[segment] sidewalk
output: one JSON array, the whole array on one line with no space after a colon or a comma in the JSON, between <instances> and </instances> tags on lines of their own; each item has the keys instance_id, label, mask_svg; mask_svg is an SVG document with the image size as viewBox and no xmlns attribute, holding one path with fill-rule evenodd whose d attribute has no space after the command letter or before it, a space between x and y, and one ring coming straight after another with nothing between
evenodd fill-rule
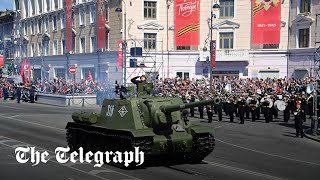
<instances>
[{"instance_id":1,"label":"sidewalk","mask_svg":"<svg viewBox=\"0 0 320 180\"><path fill-rule=\"evenodd\" d=\"M317 131L315 135L311 135L310 133L310 129L309 129L305 132L305 136L310 139L315 141L320 142L320 130Z\"/></svg>"}]
</instances>

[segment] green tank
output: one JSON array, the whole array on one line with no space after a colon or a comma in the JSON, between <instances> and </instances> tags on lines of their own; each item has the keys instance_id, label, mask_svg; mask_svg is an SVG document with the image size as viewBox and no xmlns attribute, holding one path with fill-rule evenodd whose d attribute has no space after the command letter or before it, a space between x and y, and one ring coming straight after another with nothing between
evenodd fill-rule
<instances>
[{"instance_id":1,"label":"green tank","mask_svg":"<svg viewBox=\"0 0 320 180\"><path fill-rule=\"evenodd\" d=\"M140 151L144 151L146 162L150 158L158 158L163 159L172 157L180 163L199 163L214 150L215 142L212 128L192 124L188 119L188 108L213 104L217 102L217 98L213 99L189 103L184 104L181 98L160 97L151 96L152 84L145 83L139 84L137 89L139 94L137 97L128 97L126 98L121 95L122 99L105 99L102 106L101 113L83 112L73 113L72 118L74 122L68 122L66 127L67 131L67 139L68 145L73 151L77 150L81 147L86 151L114 151L134 151L134 147L139 147Z\"/></svg>"}]
</instances>

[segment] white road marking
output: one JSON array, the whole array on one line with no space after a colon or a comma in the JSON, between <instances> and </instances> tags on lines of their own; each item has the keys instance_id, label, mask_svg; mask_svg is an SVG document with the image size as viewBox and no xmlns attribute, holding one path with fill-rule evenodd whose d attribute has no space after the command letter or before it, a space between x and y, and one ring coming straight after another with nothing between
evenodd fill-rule
<instances>
[{"instance_id":1,"label":"white road marking","mask_svg":"<svg viewBox=\"0 0 320 180\"><path fill-rule=\"evenodd\" d=\"M248 174L257 176L269 179L276 180L285 180L285 179L269 175L261 173L248 170L243 169L230 166L221 164L208 161L202 161L205 162L211 165L224 168L229 169L240 172Z\"/></svg>"},{"instance_id":2,"label":"white road marking","mask_svg":"<svg viewBox=\"0 0 320 180\"><path fill-rule=\"evenodd\" d=\"M81 163L77 163L71 166L68 164L62 164L58 162L57 162L55 158L53 159L49 158L49 162L50 161L57 164L70 168L83 173L88 174L95 177L105 180L109 180L111 179L107 179L96 174L92 173L92 171L88 172L84 171L73 166L77 164L81 164ZM96 168L101 170L101 172L108 172L118 174L131 178L130 180L142 180L137 178L123 173L106 168L102 167L98 168ZM1 136L0 137L1 138L6 138L7 140L0 141L0 144L5 146L8 147L15 149L14 146L15 145L9 145L2 142L9 142L9 141L18 143L19 144L23 144L23 145L27 144L27 143L13 139L7 137ZM55 153L48 150L45 151L50 152L48 153L53 154ZM39 148L42 150L44 150L45 149ZM35 147L37 146L29 145ZM84 164L89 164L87 163L82 163Z\"/></svg>"},{"instance_id":3,"label":"white road marking","mask_svg":"<svg viewBox=\"0 0 320 180\"><path fill-rule=\"evenodd\" d=\"M58 128L45 125L37 123L26 121L19 119L12 117L14 118L3 116L0 115L0 117L13 120L26 123L35 125L44 127L53 129L61 131L65 131L65 129Z\"/></svg>"},{"instance_id":4,"label":"white road marking","mask_svg":"<svg viewBox=\"0 0 320 180\"><path fill-rule=\"evenodd\" d=\"M14 109L21 110L25 110L25 108L13 107L12 106L0 105L0 107L4 107Z\"/></svg>"},{"instance_id":5,"label":"white road marking","mask_svg":"<svg viewBox=\"0 0 320 180\"><path fill-rule=\"evenodd\" d=\"M228 145L242 149L258 153L266 155L275 157L287 160L303 163L308 164L319 166L320 166L320 164L312 162L305 161L301 160L294 159L282 156L269 153L268 153L261 151L256 150L244 147L230 143L220 140L216 138L215 140Z\"/></svg>"}]
</instances>

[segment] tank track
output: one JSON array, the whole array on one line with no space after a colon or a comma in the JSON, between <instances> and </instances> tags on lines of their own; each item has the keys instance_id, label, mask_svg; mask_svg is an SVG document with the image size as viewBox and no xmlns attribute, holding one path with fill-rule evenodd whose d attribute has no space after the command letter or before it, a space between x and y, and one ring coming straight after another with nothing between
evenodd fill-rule
<instances>
[{"instance_id":1,"label":"tank track","mask_svg":"<svg viewBox=\"0 0 320 180\"><path fill-rule=\"evenodd\" d=\"M77 151L81 146L84 150L84 152L95 152L99 151L103 152L110 151L116 152L117 151L121 152L128 151L134 151L134 147L139 147L139 151L144 152L145 163L148 161L151 155L153 143L153 137L140 137L136 138L130 133L126 131L118 130L114 130L96 127L78 123L68 123L67 128L66 137L68 145L72 151ZM129 167L125 167L123 163L111 163L112 161L108 164L110 164L117 167L130 169L135 167L135 164L133 162Z\"/></svg>"},{"instance_id":2,"label":"tank track","mask_svg":"<svg viewBox=\"0 0 320 180\"><path fill-rule=\"evenodd\" d=\"M191 163L201 163L204 158L210 154L214 150L215 144L215 140L213 134L209 133L204 133L200 134L196 134L194 137L193 142L193 152L188 157L188 161Z\"/></svg>"}]
</instances>

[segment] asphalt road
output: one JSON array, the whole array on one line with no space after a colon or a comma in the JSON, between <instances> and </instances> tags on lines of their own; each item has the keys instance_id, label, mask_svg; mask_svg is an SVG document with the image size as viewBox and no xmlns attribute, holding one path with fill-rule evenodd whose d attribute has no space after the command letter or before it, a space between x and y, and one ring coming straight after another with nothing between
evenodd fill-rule
<instances>
[{"instance_id":1,"label":"asphalt road","mask_svg":"<svg viewBox=\"0 0 320 180\"><path fill-rule=\"evenodd\" d=\"M262 121L254 122L246 121L244 125L236 123L229 123L225 116L223 122L217 122L215 121L210 124L203 120L196 118L192 119L193 122L207 126L211 126L215 128L216 147L213 153L208 156L201 164L186 164L167 167L162 166L158 167L151 167L135 170L124 170L109 165L105 165L101 168L96 168L91 164L63 164L57 163L53 157L48 163L42 163L33 167L31 163L20 164L16 161L15 154L15 148L19 146L35 146L38 151L48 151L52 156L56 147L66 147L65 132L66 123L71 120L71 113L76 110L80 109L23 103L18 105L13 101L4 102L0 99L0 180L30 179L59 180L85 180L106 179L110 180L127 179L151 179L155 180L159 179L177 179L192 180L196 179L231 180L281 179L294 180L315 180L320 178L320 143L304 138L296 138L294 129L292 127L293 122L291 120L289 125L283 125L280 121L267 124Z\"/></svg>"}]
</instances>

